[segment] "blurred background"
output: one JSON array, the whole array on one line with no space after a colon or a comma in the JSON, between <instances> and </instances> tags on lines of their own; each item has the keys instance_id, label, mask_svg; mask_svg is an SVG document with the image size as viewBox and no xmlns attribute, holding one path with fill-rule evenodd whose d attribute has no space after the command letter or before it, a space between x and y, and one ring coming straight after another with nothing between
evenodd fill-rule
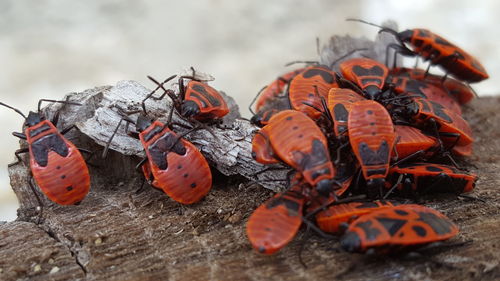
<instances>
[{"instance_id":1,"label":"blurred background","mask_svg":"<svg viewBox=\"0 0 500 281\"><path fill-rule=\"evenodd\" d=\"M324 43L333 34L375 37L377 28L344 20L350 17L361 18L378 24L387 19L396 19L401 29L425 27L443 36L478 58L489 72L491 78L473 87L482 96L499 94L500 50L498 44L500 33L499 1L490 0L404 1L393 0L303 1L293 0L271 1L260 0L248 1L220 0L188 1L130 0L96 0L63 2L55 0L23 1L14 0L1 0L0 5L0 60L2 64L0 79L0 100L26 112L34 109L39 98L60 99L67 93L103 85L113 85L120 80L136 80L148 87L152 87L145 75L151 75L160 79L192 66L217 78L212 85L234 97L240 105L243 115L249 117L247 107L253 97L261 88L287 69L282 65L293 60L316 58L316 36ZM0 220L15 220L17 201L9 185L6 165L14 160L14 152L19 146L17 139L9 134L13 131L20 131L23 121L19 115L5 108L0 108L0 127L2 131L0 141Z\"/></svg>"}]
</instances>

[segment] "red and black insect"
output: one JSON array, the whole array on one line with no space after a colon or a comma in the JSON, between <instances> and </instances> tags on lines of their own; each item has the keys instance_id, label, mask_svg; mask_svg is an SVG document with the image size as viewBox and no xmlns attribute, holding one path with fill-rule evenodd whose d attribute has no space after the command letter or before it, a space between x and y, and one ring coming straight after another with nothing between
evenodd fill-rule
<instances>
[{"instance_id":1,"label":"red and black insect","mask_svg":"<svg viewBox=\"0 0 500 281\"><path fill-rule=\"evenodd\" d=\"M192 76L182 76L178 78L179 92L178 96L172 89L165 89L163 85L172 79L176 77L176 75L170 77L163 82L160 83L150 76L147 77L159 86L147 96L143 101L143 111L146 112L145 101L150 98L152 98L154 93L160 88L165 92L157 99L162 99L166 94L172 99L174 107L183 116L187 118L192 118L199 121L210 121L220 119L229 113L229 109L223 97L217 90L205 83L196 79L194 71ZM185 79L190 79L185 86Z\"/></svg>"},{"instance_id":2,"label":"red and black insect","mask_svg":"<svg viewBox=\"0 0 500 281\"><path fill-rule=\"evenodd\" d=\"M170 120L165 124L157 120L156 121L149 117L144 113L139 115L136 122L133 121L122 112L123 117L117 126L107 145L103 156L105 157L108 148L111 141L123 120L130 123L135 123L137 132L126 132L131 136L139 139L144 147L147 157L140 162L137 167L141 167L146 179L153 186L162 190L170 197L174 200L183 204L190 204L195 203L202 199L210 190L212 185L212 176L210 168L206 160L199 150L190 142L184 139L183 136L197 128L191 129L185 133L178 135L169 127Z\"/></svg>"},{"instance_id":3,"label":"red and black insect","mask_svg":"<svg viewBox=\"0 0 500 281\"><path fill-rule=\"evenodd\" d=\"M322 108L321 98L327 99L329 90L332 88L338 87L335 77L335 73L325 66L317 65L307 67L290 81L288 89L288 96L290 103L292 109L303 112L311 118L315 120L321 117L322 112L315 109Z\"/></svg>"},{"instance_id":4,"label":"red and black insect","mask_svg":"<svg viewBox=\"0 0 500 281\"><path fill-rule=\"evenodd\" d=\"M459 115L462 115L462 110L460 105L455 98L448 94L445 88L441 85L435 85L431 83L425 81L413 79L406 76L402 76L392 75L392 82L395 86L394 87L394 92L408 96L418 96L424 98L442 105L446 108L454 112Z\"/></svg>"},{"instance_id":5,"label":"red and black insect","mask_svg":"<svg viewBox=\"0 0 500 281\"><path fill-rule=\"evenodd\" d=\"M346 229L349 223L361 216L379 210L393 207L400 204L394 201L377 200L370 202L356 202L334 205L316 215L316 221L320 229L323 231L331 233L339 233Z\"/></svg>"},{"instance_id":6,"label":"red and black insect","mask_svg":"<svg viewBox=\"0 0 500 281\"><path fill-rule=\"evenodd\" d=\"M318 191L322 195L326 197L334 190L334 184L335 170L331 161L326 138L314 121L301 112L292 110L287 110L274 115L271 119L268 125L261 129L262 133L258 133L254 138L252 155L259 161L263 158L272 162L279 159L287 164L302 174L306 181Z\"/></svg>"},{"instance_id":7,"label":"red and black insect","mask_svg":"<svg viewBox=\"0 0 500 281\"><path fill-rule=\"evenodd\" d=\"M90 187L90 178L88 168L78 148L63 136L67 132L75 126L71 126L60 131L56 127L59 116L58 112L54 117L52 121L46 120L40 110L41 104L43 101L75 105L82 105L78 103L67 101L59 101L43 99L38 102L38 111L34 112L30 111L27 117L19 110L15 108L0 102L0 104L12 109L21 115L25 120L26 130L22 133L13 132L13 135L27 141L29 148L21 148L14 153L20 162L22 161L18 154L29 152L31 173L36 183L47 197L52 201L61 205L68 205L77 204L83 200L89 191Z\"/></svg>"},{"instance_id":8,"label":"red and black insect","mask_svg":"<svg viewBox=\"0 0 500 281\"><path fill-rule=\"evenodd\" d=\"M395 144L396 136L391 117L385 108L380 104L372 100L356 101L352 106L348 118L348 134L351 147L353 152L361 165L361 170L367 183L368 187L381 187L389 170L390 156Z\"/></svg>"},{"instance_id":9,"label":"red and black insect","mask_svg":"<svg viewBox=\"0 0 500 281\"><path fill-rule=\"evenodd\" d=\"M425 60L429 60L431 64L440 66L448 73L463 81L471 83L481 81L489 77L484 68L478 60L457 46L440 36L426 29L410 29L400 32L358 19L348 19L348 20L361 22L380 28L380 32L387 32L393 34L400 44L389 44L388 50L391 48L395 50L394 58L398 54L409 56L414 56L418 55ZM405 44L408 44L411 48L410 50Z\"/></svg>"},{"instance_id":10,"label":"red and black insect","mask_svg":"<svg viewBox=\"0 0 500 281\"><path fill-rule=\"evenodd\" d=\"M405 105L392 111L395 119L402 117L410 123L420 127L425 130L436 133L436 137L442 140L443 143L452 147L452 152L455 152L454 146L459 146L461 147L469 145L473 142L472 131L468 123L459 115L437 103L420 97L415 97L407 99L409 102Z\"/></svg>"},{"instance_id":11,"label":"red and black insect","mask_svg":"<svg viewBox=\"0 0 500 281\"><path fill-rule=\"evenodd\" d=\"M385 84L389 71L387 67L381 63L372 59L366 58L352 58L341 63L339 67L343 78L355 84L354 89L362 93L367 98L373 100L379 100L383 98L387 98L386 94L383 95Z\"/></svg>"},{"instance_id":12,"label":"red and black insect","mask_svg":"<svg viewBox=\"0 0 500 281\"><path fill-rule=\"evenodd\" d=\"M260 127L267 125L272 116L282 111L291 109L290 102L287 95L282 96L277 96L269 100L254 114L250 120L251 123L256 125Z\"/></svg>"},{"instance_id":13,"label":"red and black insect","mask_svg":"<svg viewBox=\"0 0 500 281\"><path fill-rule=\"evenodd\" d=\"M272 254L279 250L289 243L295 236L303 222L303 208L307 201L307 192L310 187L306 182L297 181L297 178L293 178L290 189L285 192L279 193L264 203L253 212L248 221L246 227L247 236L254 248L261 253L268 254Z\"/></svg>"},{"instance_id":14,"label":"red and black insect","mask_svg":"<svg viewBox=\"0 0 500 281\"><path fill-rule=\"evenodd\" d=\"M414 68L394 68L390 70L390 74L401 77L406 77L420 81L432 84L440 88L444 89L447 93L453 97L458 101L461 106L471 101L476 95L470 86L452 78L447 78L431 74L422 69Z\"/></svg>"},{"instance_id":15,"label":"red and black insect","mask_svg":"<svg viewBox=\"0 0 500 281\"><path fill-rule=\"evenodd\" d=\"M304 71L304 68L298 68L300 69L293 70L280 76L275 80L265 87L258 93L256 98L250 105L249 109L252 111L251 108L252 105L255 101L255 111L257 112L269 102L275 98L280 95L284 95L285 89L288 84L293 78L299 74Z\"/></svg>"},{"instance_id":16,"label":"red and black insect","mask_svg":"<svg viewBox=\"0 0 500 281\"><path fill-rule=\"evenodd\" d=\"M401 195L409 196L417 194L434 193L450 193L459 194L469 192L474 188L477 177L475 174L470 174L459 170L452 166L428 163L401 163L390 168L386 184L386 188L392 188Z\"/></svg>"},{"instance_id":17,"label":"red and black insect","mask_svg":"<svg viewBox=\"0 0 500 281\"><path fill-rule=\"evenodd\" d=\"M340 242L343 249L349 252L365 252L369 250L381 253L386 253L406 249L411 249L431 243L448 239L458 234L459 230L457 226L448 218L441 213L433 209L418 205L400 205L391 208L387 208L364 215L360 217L351 223L346 232L342 237Z\"/></svg>"}]
</instances>

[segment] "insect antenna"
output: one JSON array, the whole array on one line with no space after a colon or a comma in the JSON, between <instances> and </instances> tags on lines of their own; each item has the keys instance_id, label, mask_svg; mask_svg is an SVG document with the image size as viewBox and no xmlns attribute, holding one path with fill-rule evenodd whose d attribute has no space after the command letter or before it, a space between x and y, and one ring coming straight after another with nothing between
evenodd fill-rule
<instances>
[{"instance_id":1,"label":"insect antenna","mask_svg":"<svg viewBox=\"0 0 500 281\"><path fill-rule=\"evenodd\" d=\"M25 119L27 118L20 110L4 103L0 102L0 105L4 106L13 110L19 114Z\"/></svg>"}]
</instances>

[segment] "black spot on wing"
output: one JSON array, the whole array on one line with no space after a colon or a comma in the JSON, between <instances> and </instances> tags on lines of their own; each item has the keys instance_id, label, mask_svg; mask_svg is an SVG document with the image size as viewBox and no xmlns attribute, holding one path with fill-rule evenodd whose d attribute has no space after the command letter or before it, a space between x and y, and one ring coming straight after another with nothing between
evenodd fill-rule
<instances>
[{"instance_id":1,"label":"black spot on wing","mask_svg":"<svg viewBox=\"0 0 500 281\"><path fill-rule=\"evenodd\" d=\"M434 114L444 120L449 123L452 123L453 121L451 117L445 113L444 108L445 107L440 104L432 101L428 101L431 103L433 110Z\"/></svg>"},{"instance_id":2,"label":"black spot on wing","mask_svg":"<svg viewBox=\"0 0 500 281\"><path fill-rule=\"evenodd\" d=\"M365 142L361 142L359 146L359 153L361 157L362 164L367 165L376 165L387 164L388 159L389 155L389 148L388 143L384 140L383 140L380 145L377 151L372 151L369 147Z\"/></svg>"},{"instance_id":3,"label":"black spot on wing","mask_svg":"<svg viewBox=\"0 0 500 281\"><path fill-rule=\"evenodd\" d=\"M279 197L271 199L271 200L266 206L267 209L272 209L279 206L284 206L287 210L289 216L295 216L300 215L300 210L301 206L298 202L291 200L288 199L284 196L279 196Z\"/></svg>"},{"instance_id":4,"label":"black spot on wing","mask_svg":"<svg viewBox=\"0 0 500 281\"><path fill-rule=\"evenodd\" d=\"M221 103L218 98L219 97L215 97L206 90L207 85L205 85L196 84L192 86L193 91L195 91L200 94L208 100L212 106L216 107L221 105Z\"/></svg>"},{"instance_id":5,"label":"black spot on wing","mask_svg":"<svg viewBox=\"0 0 500 281\"><path fill-rule=\"evenodd\" d=\"M329 161L329 156L328 152L326 148L320 140L314 139L312 142L312 149L311 153L304 153L301 151L296 151L292 152L293 158L300 168L302 172L304 171L308 171L312 170L316 167L324 164Z\"/></svg>"},{"instance_id":6,"label":"black spot on wing","mask_svg":"<svg viewBox=\"0 0 500 281\"><path fill-rule=\"evenodd\" d=\"M158 126L154 125L156 126L148 132L148 133L144 135L144 139L147 143L150 140L164 129L163 128L162 126Z\"/></svg>"},{"instance_id":7,"label":"black spot on wing","mask_svg":"<svg viewBox=\"0 0 500 281\"><path fill-rule=\"evenodd\" d=\"M166 157L168 153L172 152L177 154L182 155L186 153L186 149L181 140L177 139L179 138L168 131L166 134L157 140L152 144L148 148L150 155L151 159L159 169L164 170L168 168L167 158Z\"/></svg>"},{"instance_id":8,"label":"black spot on wing","mask_svg":"<svg viewBox=\"0 0 500 281\"><path fill-rule=\"evenodd\" d=\"M68 156L69 150L65 142L59 135L55 134L49 134L44 136L37 140L31 143L31 150L36 161L39 165L43 167L47 166L48 162L48 153L51 151L57 152L56 153L61 156L64 157Z\"/></svg>"},{"instance_id":9,"label":"black spot on wing","mask_svg":"<svg viewBox=\"0 0 500 281\"><path fill-rule=\"evenodd\" d=\"M307 70L301 75L305 78L310 78L316 76L321 76L324 82L331 84L335 82L335 79L331 72L326 70L327 69L316 68L312 68Z\"/></svg>"},{"instance_id":10,"label":"black spot on wing","mask_svg":"<svg viewBox=\"0 0 500 281\"><path fill-rule=\"evenodd\" d=\"M377 217L376 220L380 223L381 223L383 227L387 230L390 235L392 236L404 226L407 222L407 220L396 219L392 218L382 217Z\"/></svg>"},{"instance_id":11,"label":"black spot on wing","mask_svg":"<svg viewBox=\"0 0 500 281\"><path fill-rule=\"evenodd\" d=\"M410 214L409 213L403 210L397 209L393 211L395 212L395 213L402 216L406 216Z\"/></svg>"},{"instance_id":12,"label":"black spot on wing","mask_svg":"<svg viewBox=\"0 0 500 281\"><path fill-rule=\"evenodd\" d=\"M423 227L419 226L413 226L412 228L418 236L423 237L425 237L427 235L427 231Z\"/></svg>"},{"instance_id":13,"label":"black spot on wing","mask_svg":"<svg viewBox=\"0 0 500 281\"><path fill-rule=\"evenodd\" d=\"M334 116L336 121L347 121L348 119L348 112L344 105L340 103L338 103L334 106L333 110Z\"/></svg>"},{"instance_id":14,"label":"black spot on wing","mask_svg":"<svg viewBox=\"0 0 500 281\"><path fill-rule=\"evenodd\" d=\"M358 65L355 65L352 69L355 75L359 77L368 76L384 76L384 69L379 66L376 65L370 68L364 68Z\"/></svg>"},{"instance_id":15,"label":"black spot on wing","mask_svg":"<svg viewBox=\"0 0 500 281\"><path fill-rule=\"evenodd\" d=\"M425 168L427 171L434 172L443 172L443 169L440 168L436 166L430 165L426 165Z\"/></svg>"},{"instance_id":16,"label":"black spot on wing","mask_svg":"<svg viewBox=\"0 0 500 281\"><path fill-rule=\"evenodd\" d=\"M449 46L455 46L452 44L448 41L440 36L436 36L434 42L440 45Z\"/></svg>"},{"instance_id":17,"label":"black spot on wing","mask_svg":"<svg viewBox=\"0 0 500 281\"><path fill-rule=\"evenodd\" d=\"M452 230L453 223L447 219L438 216L432 212L417 212L419 216L418 222L419 221L421 221L425 223L431 227L438 235L444 235L450 233Z\"/></svg>"}]
</instances>

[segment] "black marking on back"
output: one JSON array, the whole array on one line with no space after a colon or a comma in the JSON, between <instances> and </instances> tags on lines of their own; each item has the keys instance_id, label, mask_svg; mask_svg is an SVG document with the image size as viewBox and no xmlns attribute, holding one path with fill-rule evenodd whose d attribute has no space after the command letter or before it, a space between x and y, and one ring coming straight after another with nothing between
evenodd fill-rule
<instances>
[{"instance_id":1,"label":"black marking on back","mask_svg":"<svg viewBox=\"0 0 500 281\"><path fill-rule=\"evenodd\" d=\"M48 152L52 151L56 152L59 156L65 157L68 155L69 151L68 147L63 138L56 134L48 134L35 141L30 144L32 152L36 162L43 167L47 166L48 162Z\"/></svg>"},{"instance_id":2,"label":"black marking on back","mask_svg":"<svg viewBox=\"0 0 500 281\"><path fill-rule=\"evenodd\" d=\"M406 216L410 214L406 211L398 209L397 209L393 211L395 212L395 213L402 216Z\"/></svg>"},{"instance_id":3,"label":"black marking on back","mask_svg":"<svg viewBox=\"0 0 500 281\"><path fill-rule=\"evenodd\" d=\"M168 132L161 137L148 147L149 152L153 162L159 169L164 170L168 169L167 156L168 153L173 152L177 154L182 155L186 153L186 149L182 141L182 140L177 141L178 137L171 133L172 132Z\"/></svg>"},{"instance_id":4,"label":"black marking on back","mask_svg":"<svg viewBox=\"0 0 500 281\"><path fill-rule=\"evenodd\" d=\"M360 154L363 165L379 165L386 164L388 163L389 151L389 146L385 139L383 140L380 145L377 151L372 151L369 147L365 142L361 142L359 146L359 154Z\"/></svg>"},{"instance_id":5,"label":"black marking on back","mask_svg":"<svg viewBox=\"0 0 500 281\"><path fill-rule=\"evenodd\" d=\"M355 75L359 77L366 76L384 76L384 70L380 66L376 65L370 68L365 68L358 65L354 65L352 69Z\"/></svg>"},{"instance_id":6,"label":"black marking on back","mask_svg":"<svg viewBox=\"0 0 500 281\"><path fill-rule=\"evenodd\" d=\"M431 212L417 212L419 216L418 222L419 221L421 221L425 223L431 227L438 235L444 235L450 233L452 229L452 223L448 220L444 218L439 217L433 213Z\"/></svg>"},{"instance_id":7,"label":"black marking on back","mask_svg":"<svg viewBox=\"0 0 500 281\"><path fill-rule=\"evenodd\" d=\"M420 103L422 106L421 110L425 112L429 112L431 110L429 105L427 101L428 100L420 99L421 103Z\"/></svg>"},{"instance_id":8,"label":"black marking on back","mask_svg":"<svg viewBox=\"0 0 500 281\"><path fill-rule=\"evenodd\" d=\"M287 209L289 217L290 216L295 216L299 215L299 213L301 206L298 202L291 200L288 199L283 196L279 196L279 197L271 199L269 203L265 205L267 209L272 209L279 206L283 206Z\"/></svg>"},{"instance_id":9,"label":"black marking on back","mask_svg":"<svg viewBox=\"0 0 500 281\"><path fill-rule=\"evenodd\" d=\"M208 106L208 105L199 93L192 91L190 95L192 97L196 99L196 100L200 102L203 108L207 108ZM184 103L188 101L187 100L185 101L184 102ZM194 102L194 103L196 102L192 101L190 102Z\"/></svg>"},{"instance_id":10,"label":"black marking on back","mask_svg":"<svg viewBox=\"0 0 500 281\"><path fill-rule=\"evenodd\" d=\"M357 227L361 228L365 234L366 239L369 241L375 240L381 233L379 229L375 228L372 227L372 221L369 220L365 222L360 222L355 225Z\"/></svg>"},{"instance_id":11,"label":"black marking on back","mask_svg":"<svg viewBox=\"0 0 500 281\"><path fill-rule=\"evenodd\" d=\"M347 121L348 119L348 115L349 113L343 104L339 103L338 103L334 106L333 110L334 116L336 121Z\"/></svg>"},{"instance_id":12,"label":"black marking on back","mask_svg":"<svg viewBox=\"0 0 500 281\"><path fill-rule=\"evenodd\" d=\"M417 235L421 237L425 237L427 235L427 231L425 230L426 229L420 226L416 225L414 226L412 226L412 228Z\"/></svg>"},{"instance_id":13,"label":"black marking on back","mask_svg":"<svg viewBox=\"0 0 500 281\"><path fill-rule=\"evenodd\" d=\"M316 76L321 76L321 77L325 83L331 84L335 82L335 79L331 72L328 71L324 69L318 68L313 68L305 71L302 75L305 78L310 78Z\"/></svg>"},{"instance_id":14,"label":"black marking on back","mask_svg":"<svg viewBox=\"0 0 500 281\"><path fill-rule=\"evenodd\" d=\"M434 114L444 120L449 123L452 123L453 121L451 117L444 112L444 106L441 105L441 104L431 101L429 102L431 103L433 110Z\"/></svg>"},{"instance_id":15,"label":"black marking on back","mask_svg":"<svg viewBox=\"0 0 500 281\"><path fill-rule=\"evenodd\" d=\"M318 139L313 139L312 144L312 149L311 153L304 153L301 151L292 151L293 158L300 168L302 172L311 170L318 166L322 165L329 161L328 156L328 152L321 141ZM330 172L328 169L326 172ZM324 172L326 171L321 171Z\"/></svg>"},{"instance_id":16,"label":"black marking on back","mask_svg":"<svg viewBox=\"0 0 500 281\"><path fill-rule=\"evenodd\" d=\"M376 219L389 233L392 236L404 226L407 222L407 220L398 219L383 217L376 217Z\"/></svg>"},{"instance_id":17,"label":"black marking on back","mask_svg":"<svg viewBox=\"0 0 500 281\"><path fill-rule=\"evenodd\" d=\"M164 129L164 127L163 126L159 126L155 125L155 127L148 132L148 133L144 135L144 139L146 143L147 142L150 140Z\"/></svg>"},{"instance_id":18,"label":"black marking on back","mask_svg":"<svg viewBox=\"0 0 500 281\"><path fill-rule=\"evenodd\" d=\"M40 128L30 130L30 137L32 138L40 134L41 133L51 129L51 127L49 125L45 124L39 127Z\"/></svg>"},{"instance_id":19,"label":"black marking on back","mask_svg":"<svg viewBox=\"0 0 500 281\"><path fill-rule=\"evenodd\" d=\"M413 79L408 79L406 83L405 89L403 90L411 95L417 95L423 98L427 98L427 97L422 90L428 87L426 84L426 83Z\"/></svg>"},{"instance_id":20,"label":"black marking on back","mask_svg":"<svg viewBox=\"0 0 500 281\"><path fill-rule=\"evenodd\" d=\"M195 91L203 96L209 101L212 106L216 107L221 105L221 102L215 97L208 92L207 91L205 87L199 84L196 84L192 86L193 91Z\"/></svg>"},{"instance_id":21,"label":"black marking on back","mask_svg":"<svg viewBox=\"0 0 500 281\"><path fill-rule=\"evenodd\" d=\"M433 172L443 172L444 170L438 167L432 165L428 165L426 167L425 165L425 169L428 171Z\"/></svg>"},{"instance_id":22,"label":"black marking on back","mask_svg":"<svg viewBox=\"0 0 500 281\"><path fill-rule=\"evenodd\" d=\"M436 36L434 42L440 45L449 46L454 46L454 45L450 43L450 42L443 38L439 36Z\"/></svg>"}]
</instances>

